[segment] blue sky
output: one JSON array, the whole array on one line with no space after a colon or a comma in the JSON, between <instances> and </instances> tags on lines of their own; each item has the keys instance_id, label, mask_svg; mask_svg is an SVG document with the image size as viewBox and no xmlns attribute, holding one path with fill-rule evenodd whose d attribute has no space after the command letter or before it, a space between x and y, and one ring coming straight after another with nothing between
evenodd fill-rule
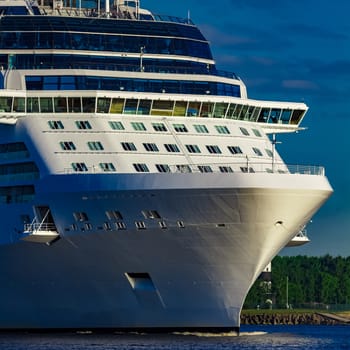
<instances>
[{"instance_id":1,"label":"blue sky","mask_svg":"<svg viewBox=\"0 0 350 350\"><path fill-rule=\"evenodd\" d=\"M169 14L186 18L189 10L192 19L211 43L212 51L219 69L236 72L247 85L249 97L259 99L303 101L311 108L302 124L307 130L299 133L279 137L278 150L285 161L290 164L322 165L326 167L326 173L335 191L333 195L316 215L308 228L308 234L312 242L300 248L289 248L284 250L283 254L294 255L298 254L319 256L324 254L350 256L350 166L349 157L350 139L350 23L349 19L350 3L346 0L323 1L315 0L222 0L218 1L184 0L171 1L141 0L141 6L159 14Z\"/></svg>"}]
</instances>

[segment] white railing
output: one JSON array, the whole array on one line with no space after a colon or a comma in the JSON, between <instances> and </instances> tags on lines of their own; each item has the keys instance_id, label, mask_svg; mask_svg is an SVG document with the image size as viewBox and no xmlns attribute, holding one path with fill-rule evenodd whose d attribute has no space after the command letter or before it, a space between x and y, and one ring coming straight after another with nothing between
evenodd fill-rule
<instances>
[{"instance_id":1,"label":"white railing","mask_svg":"<svg viewBox=\"0 0 350 350\"><path fill-rule=\"evenodd\" d=\"M52 231L56 232L57 230L56 226L54 224L50 223L33 223L29 224L25 224L24 227L24 231L26 232L30 232L30 233L38 231Z\"/></svg>"},{"instance_id":2,"label":"white railing","mask_svg":"<svg viewBox=\"0 0 350 350\"><path fill-rule=\"evenodd\" d=\"M325 168L321 166L307 165L287 165L282 163L260 162L248 160L228 163L210 163L188 164L169 165L166 172L171 173L251 173L287 174L293 174L312 175L325 176ZM121 171L117 169L112 171L105 171L97 165L89 167L85 167L80 170L75 170L72 168L66 168L59 173L70 174L81 174L102 173L106 174L125 173L129 173L131 172ZM149 170L143 173L159 173L148 165Z\"/></svg>"}]
</instances>

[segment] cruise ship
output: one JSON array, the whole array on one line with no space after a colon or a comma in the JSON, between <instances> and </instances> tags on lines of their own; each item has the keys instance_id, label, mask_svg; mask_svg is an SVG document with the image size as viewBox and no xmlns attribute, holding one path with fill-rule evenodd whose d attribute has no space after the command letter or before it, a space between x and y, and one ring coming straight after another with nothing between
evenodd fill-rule
<instances>
[{"instance_id":1,"label":"cruise ship","mask_svg":"<svg viewBox=\"0 0 350 350\"><path fill-rule=\"evenodd\" d=\"M294 238L333 192L322 166L285 164L277 150L276 134L298 131L308 109L304 103L254 100L248 97L245 84L236 74L218 70L207 40L190 18L158 15L141 7L139 1L100 1L70 0L62 1L0 0L0 198L1 216L0 241L0 330L132 330L161 331L179 330L239 331L241 307L251 286L273 257Z\"/></svg>"}]
</instances>

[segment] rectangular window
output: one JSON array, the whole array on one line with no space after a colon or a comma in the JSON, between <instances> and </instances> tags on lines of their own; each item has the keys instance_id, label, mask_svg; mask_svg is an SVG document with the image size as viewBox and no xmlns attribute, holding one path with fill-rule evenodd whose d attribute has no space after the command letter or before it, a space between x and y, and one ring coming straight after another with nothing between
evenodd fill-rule
<instances>
[{"instance_id":1,"label":"rectangular window","mask_svg":"<svg viewBox=\"0 0 350 350\"><path fill-rule=\"evenodd\" d=\"M109 210L105 212L108 219L109 220L114 221L123 220L123 217L121 213L119 212L121 211L113 210Z\"/></svg>"},{"instance_id":2,"label":"rectangular window","mask_svg":"<svg viewBox=\"0 0 350 350\"><path fill-rule=\"evenodd\" d=\"M135 143L129 142L122 142L121 144L124 150L127 151L137 151L137 149L135 145L133 144Z\"/></svg>"},{"instance_id":3,"label":"rectangular window","mask_svg":"<svg viewBox=\"0 0 350 350\"><path fill-rule=\"evenodd\" d=\"M192 173L191 167L189 165L185 164L183 165L176 165L176 168L178 172L185 173Z\"/></svg>"},{"instance_id":4,"label":"rectangular window","mask_svg":"<svg viewBox=\"0 0 350 350\"><path fill-rule=\"evenodd\" d=\"M241 154L243 153L240 147L238 146L229 146L227 147L229 151L233 154Z\"/></svg>"},{"instance_id":5,"label":"rectangular window","mask_svg":"<svg viewBox=\"0 0 350 350\"><path fill-rule=\"evenodd\" d=\"M213 172L211 167L209 166L198 166L199 171L202 173L209 173Z\"/></svg>"},{"instance_id":6,"label":"rectangular window","mask_svg":"<svg viewBox=\"0 0 350 350\"><path fill-rule=\"evenodd\" d=\"M214 145L207 145L206 147L209 153L214 154L220 154L222 153L219 147L220 146Z\"/></svg>"},{"instance_id":7,"label":"rectangular window","mask_svg":"<svg viewBox=\"0 0 350 350\"><path fill-rule=\"evenodd\" d=\"M68 97L68 112L80 113L82 112L81 103L81 98L79 97Z\"/></svg>"},{"instance_id":8,"label":"rectangular window","mask_svg":"<svg viewBox=\"0 0 350 350\"><path fill-rule=\"evenodd\" d=\"M58 129L64 129L63 123L62 122L58 120L59 121L48 121L49 126L50 128L55 130Z\"/></svg>"},{"instance_id":9,"label":"rectangular window","mask_svg":"<svg viewBox=\"0 0 350 350\"><path fill-rule=\"evenodd\" d=\"M124 108L124 104L125 100L124 99L114 98L113 97L111 106L110 111L110 113L117 114L117 113L120 114L122 113Z\"/></svg>"},{"instance_id":10,"label":"rectangular window","mask_svg":"<svg viewBox=\"0 0 350 350\"><path fill-rule=\"evenodd\" d=\"M225 126L216 125L215 127L218 132L218 133L223 134L230 134L230 133L229 129Z\"/></svg>"},{"instance_id":11,"label":"rectangular window","mask_svg":"<svg viewBox=\"0 0 350 350\"><path fill-rule=\"evenodd\" d=\"M57 113L67 113L67 99L64 97L55 97L54 100L54 112Z\"/></svg>"},{"instance_id":12,"label":"rectangular window","mask_svg":"<svg viewBox=\"0 0 350 350\"><path fill-rule=\"evenodd\" d=\"M92 129L92 128L89 121L76 121L75 123L78 129L82 129L80 130L87 129Z\"/></svg>"},{"instance_id":13,"label":"rectangular window","mask_svg":"<svg viewBox=\"0 0 350 350\"><path fill-rule=\"evenodd\" d=\"M52 98L50 97L46 97L44 98L40 98L40 107L41 113L52 113L53 111L53 107Z\"/></svg>"},{"instance_id":14,"label":"rectangular window","mask_svg":"<svg viewBox=\"0 0 350 350\"><path fill-rule=\"evenodd\" d=\"M262 135L258 129L252 129L254 134L256 135L254 136L261 137L262 137Z\"/></svg>"},{"instance_id":15,"label":"rectangular window","mask_svg":"<svg viewBox=\"0 0 350 350\"><path fill-rule=\"evenodd\" d=\"M166 132L167 130L166 126L162 123L152 123L152 125L155 131L162 132Z\"/></svg>"},{"instance_id":16,"label":"rectangular window","mask_svg":"<svg viewBox=\"0 0 350 350\"><path fill-rule=\"evenodd\" d=\"M193 125L195 130L196 130L197 133L207 133L209 132L206 126L204 125Z\"/></svg>"},{"instance_id":17,"label":"rectangular window","mask_svg":"<svg viewBox=\"0 0 350 350\"><path fill-rule=\"evenodd\" d=\"M257 156L263 156L262 152L260 151L261 150L255 147L252 148L254 152Z\"/></svg>"},{"instance_id":18,"label":"rectangular window","mask_svg":"<svg viewBox=\"0 0 350 350\"><path fill-rule=\"evenodd\" d=\"M74 211L73 216L75 220L75 221L80 222L88 221L88 217L86 213L84 212L75 212Z\"/></svg>"},{"instance_id":19,"label":"rectangular window","mask_svg":"<svg viewBox=\"0 0 350 350\"><path fill-rule=\"evenodd\" d=\"M96 98L94 97L83 97L82 99L83 113L95 113L95 108Z\"/></svg>"},{"instance_id":20,"label":"rectangular window","mask_svg":"<svg viewBox=\"0 0 350 350\"><path fill-rule=\"evenodd\" d=\"M174 130L177 132L182 132L180 133L188 132L188 130L184 124L173 124Z\"/></svg>"},{"instance_id":21,"label":"rectangular window","mask_svg":"<svg viewBox=\"0 0 350 350\"><path fill-rule=\"evenodd\" d=\"M76 147L72 141L64 141L60 142L60 145L63 150L67 151L67 150L69 151L76 150Z\"/></svg>"},{"instance_id":22,"label":"rectangular window","mask_svg":"<svg viewBox=\"0 0 350 350\"><path fill-rule=\"evenodd\" d=\"M134 130L139 131L146 131L146 128L144 124L140 122L131 122L131 124L134 129Z\"/></svg>"},{"instance_id":23,"label":"rectangular window","mask_svg":"<svg viewBox=\"0 0 350 350\"><path fill-rule=\"evenodd\" d=\"M151 152L159 152L159 150L156 144L154 143L143 143L143 145L146 150L146 151Z\"/></svg>"},{"instance_id":24,"label":"rectangular window","mask_svg":"<svg viewBox=\"0 0 350 350\"><path fill-rule=\"evenodd\" d=\"M110 124L111 129L116 130L125 130L124 126L123 125L120 121L109 121L109 126Z\"/></svg>"},{"instance_id":25,"label":"rectangular window","mask_svg":"<svg viewBox=\"0 0 350 350\"><path fill-rule=\"evenodd\" d=\"M244 173L255 173L254 169L251 167L247 168L249 167L240 167L241 171Z\"/></svg>"},{"instance_id":26,"label":"rectangular window","mask_svg":"<svg viewBox=\"0 0 350 350\"><path fill-rule=\"evenodd\" d=\"M84 172L88 171L88 169L85 163L81 162L79 163L73 163L71 164L74 171L79 172Z\"/></svg>"},{"instance_id":27,"label":"rectangular window","mask_svg":"<svg viewBox=\"0 0 350 350\"><path fill-rule=\"evenodd\" d=\"M220 172L225 173L233 173L233 171L231 167L229 166L219 166L219 168Z\"/></svg>"},{"instance_id":28,"label":"rectangular window","mask_svg":"<svg viewBox=\"0 0 350 350\"><path fill-rule=\"evenodd\" d=\"M14 97L13 106L13 112L17 112L17 113L21 112L25 112L25 98L19 97Z\"/></svg>"},{"instance_id":29,"label":"rectangular window","mask_svg":"<svg viewBox=\"0 0 350 350\"><path fill-rule=\"evenodd\" d=\"M170 169L169 165L165 164L156 164L156 167L159 172L164 173L171 172Z\"/></svg>"},{"instance_id":30,"label":"rectangular window","mask_svg":"<svg viewBox=\"0 0 350 350\"><path fill-rule=\"evenodd\" d=\"M109 109L111 104L111 99L109 98L98 98L97 103L97 113L109 113Z\"/></svg>"},{"instance_id":31,"label":"rectangular window","mask_svg":"<svg viewBox=\"0 0 350 350\"><path fill-rule=\"evenodd\" d=\"M164 145L166 149L168 152L172 152L175 153L180 152L180 151L177 145L175 144L166 144Z\"/></svg>"},{"instance_id":32,"label":"rectangular window","mask_svg":"<svg viewBox=\"0 0 350 350\"><path fill-rule=\"evenodd\" d=\"M147 219L160 219L161 217L159 213L157 212L159 211L153 210L142 210L142 212L143 216Z\"/></svg>"},{"instance_id":33,"label":"rectangular window","mask_svg":"<svg viewBox=\"0 0 350 350\"><path fill-rule=\"evenodd\" d=\"M249 136L249 133L247 129L243 127L240 127L240 130L243 135L248 136Z\"/></svg>"},{"instance_id":34,"label":"rectangular window","mask_svg":"<svg viewBox=\"0 0 350 350\"><path fill-rule=\"evenodd\" d=\"M201 153L200 149L199 148L197 145L185 145L189 153Z\"/></svg>"},{"instance_id":35,"label":"rectangular window","mask_svg":"<svg viewBox=\"0 0 350 350\"><path fill-rule=\"evenodd\" d=\"M86 144L88 144L89 149L95 151L99 151L104 150L104 148L101 142L97 141L90 141Z\"/></svg>"},{"instance_id":36,"label":"rectangular window","mask_svg":"<svg viewBox=\"0 0 350 350\"><path fill-rule=\"evenodd\" d=\"M116 170L113 164L114 163L99 163L99 165L102 170L102 171L107 172L112 172Z\"/></svg>"},{"instance_id":37,"label":"rectangular window","mask_svg":"<svg viewBox=\"0 0 350 350\"><path fill-rule=\"evenodd\" d=\"M136 163L138 164L133 164L134 167L137 172L149 172L149 170L146 164L142 163Z\"/></svg>"}]
</instances>

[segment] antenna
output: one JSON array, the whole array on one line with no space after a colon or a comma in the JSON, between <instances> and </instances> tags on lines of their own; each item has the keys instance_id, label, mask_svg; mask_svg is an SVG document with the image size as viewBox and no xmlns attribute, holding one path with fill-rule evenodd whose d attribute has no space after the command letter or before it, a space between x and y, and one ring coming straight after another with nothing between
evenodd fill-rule
<instances>
[{"instance_id":1,"label":"antenna","mask_svg":"<svg viewBox=\"0 0 350 350\"><path fill-rule=\"evenodd\" d=\"M187 19L188 24L190 24L191 21L190 16L190 10L188 10Z\"/></svg>"}]
</instances>

